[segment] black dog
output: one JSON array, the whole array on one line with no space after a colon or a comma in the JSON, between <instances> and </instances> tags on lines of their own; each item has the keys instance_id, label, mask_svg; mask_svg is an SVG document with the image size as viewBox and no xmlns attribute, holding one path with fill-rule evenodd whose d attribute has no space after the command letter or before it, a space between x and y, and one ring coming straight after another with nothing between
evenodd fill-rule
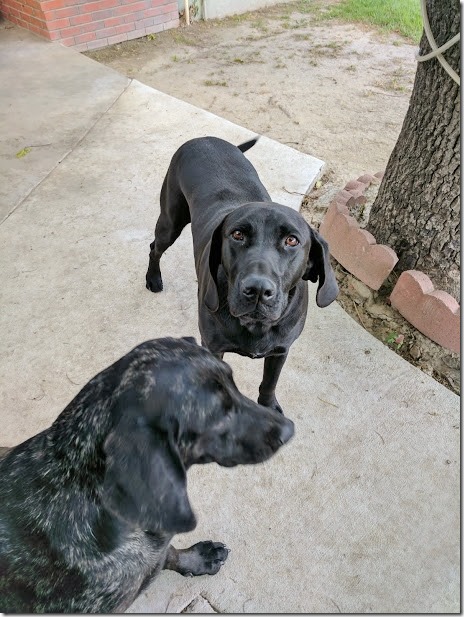
<instances>
[{"instance_id":1,"label":"black dog","mask_svg":"<svg viewBox=\"0 0 464 617\"><path fill-rule=\"evenodd\" d=\"M338 288L330 262L328 244L306 222L300 214L285 206L273 202L260 180L256 171L243 153L255 144L257 138L237 147L214 136L187 141L174 155L161 189L161 211L156 227L146 279L146 287L153 292L161 291L163 286L160 268L160 258L179 236L184 226L191 221L196 269L198 279L199 327L203 345L219 357L228 351L255 358L265 358L263 379L259 389L258 403L283 412L275 397L275 388L290 347L302 331L306 318L308 297L306 281L318 282L317 303L320 307L328 306L337 296Z\"/></svg>"},{"instance_id":2,"label":"black dog","mask_svg":"<svg viewBox=\"0 0 464 617\"><path fill-rule=\"evenodd\" d=\"M0 461L0 611L27 613L77 612L108 613L124 611L161 569L167 568L185 575L216 574L227 557L228 550L223 544L207 541L178 551L169 544L173 535L194 529L197 524L186 492L186 469L193 464L215 462L223 466L259 463L271 457L293 434L293 423L274 411L259 406L241 394L233 382L231 369L191 339L165 339L145 342L91 380L48 429L9 451Z\"/></svg>"}]
</instances>

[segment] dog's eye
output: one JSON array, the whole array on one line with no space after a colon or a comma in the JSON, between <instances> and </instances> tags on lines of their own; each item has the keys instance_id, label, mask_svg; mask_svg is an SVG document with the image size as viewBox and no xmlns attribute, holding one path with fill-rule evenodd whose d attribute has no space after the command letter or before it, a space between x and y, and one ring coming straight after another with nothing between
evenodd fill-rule
<instances>
[{"instance_id":1,"label":"dog's eye","mask_svg":"<svg viewBox=\"0 0 464 617\"><path fill-rule=\"evenodd\" d=\"M245 240L244 239L244 233L239 230L234 230L231 234L234 240L241 241Z\"/></svg>"},{"instance_id":2,"label":"dog's eye","mask_svg":"<svg viewBox=\"0 0 464 617\"><path fill-rule=\"evenodd\" d=\"M291 235L286 238L285 243L288 246L294 247L298 245L299 244L299 240L294 236Z\"/></svg>"}]
</instances>

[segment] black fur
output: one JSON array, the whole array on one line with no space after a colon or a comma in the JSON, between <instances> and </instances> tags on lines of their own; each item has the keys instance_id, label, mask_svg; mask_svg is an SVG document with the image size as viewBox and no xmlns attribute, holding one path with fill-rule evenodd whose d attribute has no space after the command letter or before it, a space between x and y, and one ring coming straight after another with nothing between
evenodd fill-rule
<instances>
[{"instance_id":1,"label":"black fur","mask_svg":"<svg viewBox=\"0 0 464 617\"><path fill-rule=\"evenodd\" d=\"M237 147L213 136L187 141L174 155L161 189L161 212L156 225L154 242L150 246L150 259L146 279L146 287L153 292L162 291L163 285L160 268L161 255L174 243L185 225L191 222L198 284L199 326L203 344L220 358L226 352L233 352L254 358L265 358L263 378L258 403L283 411L275 398L275 388L290 347L302 331L306 317L308 298L306 281L318 282L317 303L321 308L329 305L338 295L338 287L330 262L328 245L320 235L308 225L301 215L288 207L273 202L253 166L243 154L257 142L256 138ZM291 235L299 243L293 247L285 243ZM237 230L244 239L235 238Z\"/></svg>"},{"instance_id":2,"label":"black fur","mask_svg":"<svg viewBox=\"0 0 464 617\"><path fill-rule=\"evenodd\" d=\"M215 574L227 557L228 549L221 543L207 541L179 551L170 545L172 535L192 530L197 524L187 493L186 472L191 464L213 462L226 466L258 463L266 460L293 435L293 423L274 411L259 406L242 395L235 386L230 368L192 340L166 338L143 343L92 379L58 417L51 427L0 456L0 611L7 613L110 613L125 611L162 568L175 570L184 575Z\"/></svg>"}]
</instances>

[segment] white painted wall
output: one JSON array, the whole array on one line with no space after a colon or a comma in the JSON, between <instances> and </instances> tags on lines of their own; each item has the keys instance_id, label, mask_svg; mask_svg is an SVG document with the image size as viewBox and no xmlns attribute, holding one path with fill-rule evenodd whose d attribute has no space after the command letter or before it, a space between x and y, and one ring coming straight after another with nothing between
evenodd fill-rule
<instances>
[{"instance_id":1,"label":"white painted wall","mask_svg":"<svg viewBox=\"0 0 464 617\"><path fill-rule=\"evenodd\" d=\"M265 7L285 2L286 0L188 0L191 6L196 4L199 10L196 18L210 19L217 18L221 18L230 15L243 13ZM184 0L178 0L179 9L183 10L185 5Z\"/></svg>"},{"instance_id":2,"label":"white painted wall","mask_svg":"<svg viewBox=\"0 0 464 617\"><path fill-rule=\"evenodd\" d=\"M284 2L284 0L203 0L203 18L208 19L224 17L228 15L244 13L250 11Z\"/></svg>"}]
</instances>

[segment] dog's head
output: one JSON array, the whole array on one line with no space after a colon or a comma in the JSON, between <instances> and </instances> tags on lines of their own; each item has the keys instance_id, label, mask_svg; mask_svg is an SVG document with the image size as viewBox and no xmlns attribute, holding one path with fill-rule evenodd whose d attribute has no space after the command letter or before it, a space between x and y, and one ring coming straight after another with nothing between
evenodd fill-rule
<instances>
[{"instance_id":1,"label":"dog's head","mask_svg":"<svg viewBox=\"0 0 464 617\"><path fill-rule=\"evenodd\" d=\"M106 508L128 523L153 532L185 532L195 528L196 521L187 496L186 470L191 464L213 462L223 466L260 463L271 457L293 434L293 423L274 410L258 405L240 393L234 383L230 367L196 344L195 339L160 339L142 344L123 359L127 365L118 388L114 395L114 423L104 443L106 462L102 499Z\"/></svg>"},{"instance_id":2,"label":"dog's head","mask_svg":"<svg viewBox=\"0 0 464 617\"><path fill-rule=\"evenodd\" d=\"M229 213L215 230L207 249L209 253L209 271L204 283L203 293L206 306L214 313L219 307L218 284L218 268L222 265L228 284L228 301L230 312L245 326L254 322L260 322L270 326L279 320L288 303L290 294L300 280L318 281L316 300L319 307L326 307L338 296L338 286L330 262L328 245L322 237L308 225L301 215L288 207L272 203L248 203Z\"/></svg>"}]
</instances>

